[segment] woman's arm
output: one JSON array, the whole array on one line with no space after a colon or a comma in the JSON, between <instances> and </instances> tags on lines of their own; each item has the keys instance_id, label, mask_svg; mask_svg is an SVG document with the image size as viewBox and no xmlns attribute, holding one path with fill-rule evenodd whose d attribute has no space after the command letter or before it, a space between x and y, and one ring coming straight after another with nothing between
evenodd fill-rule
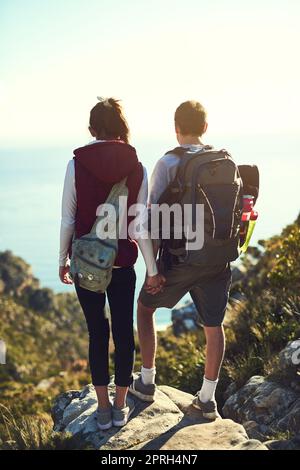
<instances>
[{"instance_id":1,"label":"woman's arm","mask_svg":"<svg viewBox=\"0 0 300 470\"><path fill-rule=\"evenodd\" d=\"M148 191L148 182L146 169L144 167L144 176L137 199L137 204L140 204L141 211L138 216L137 224L140 231L135 233L135 238L138 244L144 259L147 271L145 286L146 289L149 293L154 294L160 291L163 286L165 279L162 275L158 273L153 247L153 244L147 229L148 213L147 207Z\"/></svg>"},{"instance_id":2,"label":"woman's arm","mask_svg":"<svg viewBox=\"0 0 300 470\"><path fill-rule=\"evenodd\" d=\"M68 264L68 252L72 237L74 232L75 226L75 217L76 215L77 201L75 183L75 171L74 162L72 159L68 164L65 176L62 200L61 213L60 241L59 260L59 266L64 267Z\"/></svg>"},{"instance_id":3,"label":"woman's arm","mask_svg":"<svg viewBox=\"0 0 300 470\"><path fill-rule=\"evenodd\" d=\"M154 255L152 241L149 234L146 226L148 217L147 209L148 187L148 183L147 172L144 166L143 180L137 197L137 204L139 204L140 211L135 221L135 228L140 230L135 230L134 234L134 238L137 242L144 259L147 271L147 276L154 276L158 274L158 272Z\"/></svg>"}]
</instances>

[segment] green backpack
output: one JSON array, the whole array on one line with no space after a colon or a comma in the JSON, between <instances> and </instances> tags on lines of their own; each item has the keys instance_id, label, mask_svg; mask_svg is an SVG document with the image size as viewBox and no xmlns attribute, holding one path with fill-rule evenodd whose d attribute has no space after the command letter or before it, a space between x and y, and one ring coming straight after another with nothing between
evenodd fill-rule
<instances>
[{"instance_id":1,"label":"green backpack","mask_svg":"<svg viewBox=\"0 0 300 470\"><path fill-rule=\"evenodd\" d=\"M97 216L90 233L82 236L78 239L74 238L72 244L72 253L70 267L70 275L74 282L81 287L90 291L101 293L105 292L111 280L112 272L118 249L119 220L120 216L119 197L123 196L128 197L128 189L126 185L126 178L114 185L105 203L113 205L116 213L116 228L114 237L103 239L98 237L97 232L97 225L104 219L103 215Z\"/></svg>"}]
</instances>

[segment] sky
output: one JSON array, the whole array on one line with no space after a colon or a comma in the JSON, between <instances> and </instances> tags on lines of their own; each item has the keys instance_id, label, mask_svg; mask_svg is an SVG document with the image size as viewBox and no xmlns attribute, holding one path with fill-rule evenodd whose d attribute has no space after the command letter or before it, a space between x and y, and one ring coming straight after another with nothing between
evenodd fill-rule
<instances>
[{"instance_id":1,"label":"sky","mask_svg":"<svg viewBox=\"0 0 300 470\"><path fill-rule=\"evenodd\" d=\"M300 107L300 65L299 56L300 34L299 22L300 6L299 0L158 0L145 1L141 0L0 0L0 146L4 147L52 145L56 146L86 140L89 110L96 102L96 96L113 96L122 99L133 136L145 137L162 136L173 131L173 117L176 106L188 99L198 99L208 110L209 131L218 134L226 133L237 135L261 133L279 136L289 133L297 133L300 129L299 111Z\"/></svg>"}]
</instances>

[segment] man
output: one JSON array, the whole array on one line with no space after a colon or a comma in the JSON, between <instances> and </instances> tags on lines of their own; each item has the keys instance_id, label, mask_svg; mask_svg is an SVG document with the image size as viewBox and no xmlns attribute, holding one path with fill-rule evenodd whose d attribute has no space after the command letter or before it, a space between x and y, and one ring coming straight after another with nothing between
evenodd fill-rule
<instances>
[{"instance_id":1,"label":"man","mask_svg":"<svg viewBox=\"0 0 300 470\"><path fill-rule=\"evenodd\" d=\"M228 299L231 280L231 272L229 263L223 262L203 267L196 264L182 263L178 262L170 266L162 265L162 273L165 278L165 285L159 292L146 283L141 290L138 302L138 332L143 365L140 376L133 382L130 388L130 392L145 401L153 401L155 397L155 358L157 341L155 329L154 314L156 308L163 307L172 308L186 293L190 292L204 327L206 342L206 357L205 372L201 389L197 394L193 402L193 406L201 410L205 418L214 420L219 416L215 399L215 392L224 355L225 343L224 331L222 326ZM204 108L199 102L188 101L181 104L175 112L175 128L177 140L183 151L198 152L207 148L202 142L202 137L207 129L206 112ZM157 203L168 186L175 178L181 158L177 153L168 152L157 163L151 179L149 201L150 205Z\"/></svg>"}]
</instances>

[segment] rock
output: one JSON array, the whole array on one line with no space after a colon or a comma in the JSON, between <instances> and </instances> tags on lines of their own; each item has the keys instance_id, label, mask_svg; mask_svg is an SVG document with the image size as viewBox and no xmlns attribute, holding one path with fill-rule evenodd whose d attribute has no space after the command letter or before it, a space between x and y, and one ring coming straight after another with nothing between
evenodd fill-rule
<instances>
[{"instance_id":1,"label":"rock","mask_svg":"<svg viewBox=\"0 0 300 470\"><path fill-rule=\"evenodd\" d=\"M297 376L297 380L295 380L290 383L290 387L296 392L300 394L300 377L298 374Z\"/></svg>"},{"instance_id":2,"label":"rock","mask_svg":"<svg viewBox=\"0 0 300 470\"><path fill-rule=\"evenodd\" d=\"M225 403L223 408L223 412L225 417L230 417L235 420L240 420L240 422L245 421L249 421L246 418L242 420L239 412L240 406L244 404L251 395L264 380L264 377L260 376L253 376L246 384L235 393L228 398Z\"/></svg>"},{"instance_id":3,"label":"rock","mask_svg":"<svg viewBox=\"0 0 300 470\"><path fill-rule=\"evenodd\" d=\"M241 264L238 265L240 266L236 266L232 267L232 284L233 284L242 280L243 280L247 272L247 269L245 265Z\"/></svg>"},{"instance_id":4,"label":"rock","mask_svg":"<svg viewBox=\"0 0 300 470\"><path fill-rule=\"evenodd\" d=\"M31 266L25 262L22 258L14 255L11 251L7 250L8 251L0 252L0 271L1 289L2 293L9 295L16 295L20 297L23 293L26 287L31 286L35 288L39 288L39 283L37 279L33 277Z\"/></svg>"},{"instance_id":5,"label":"rock","mask_svg":"<svg viewBox=\"0 0 300 470\"><path fill-rule=\"evenodd\" d=\"M271 440L264 442L264 444L268 449L273 450L300 450L300 434L299 434L291 439L281 440Z\"/></svg>"},{"instance_id":6,"label":"rock","mask_svg":"<svg viewBox=\"0 0 300 470\"><path fill-rule=\"evenodd\" d=\"M278 429L284 431L288 431L292 433L296 433L299 431L300 427L300 398L299 398L282 418L278 420L277 425Z\"/></svg>"},{"instance_id":7,"label":"rock","mask_svg":"<svg viewBox=\"0 0 300 470\"><path fill-rule=\"evenodd\" d=\"M175 336L179 336L184 333L197 330L199 326L199 316L195 306L192 301L187 301L180 307L172 309L171 316L173 331Z\"/></svg>"},{"instance_id":8,"label":"rock","mask_svg":"<svg viewBox=\"0 0 300 470\"><path fill-rule=\"evenodd\" d=\"M47 390L52 386L56 379L55 377L49 377L51 378L41 380L38 384L36 388L37 388L37 390L45 391Z\"/></svg>"},{"instance_id":9,"label":"rock","mask_svg":"<svg viewBox=\"0 0 300 470\"><path fill-rule=\"evenodd\" d=\"M253 421L248 421L243 423L243 427L244 427L246 431L248 436L252 439L256 439L261 441L265 440L265 436L261 431L261 427L257 422ZM269 428L266 428L266 432L267 430Z\"/></svg>"},{"instance_id":10,"label":"rock","mask_svg":"<svg viewBox=\"0 0 300 470\"><path fill-rule=\"evenodd\" d=\"M284 370L289 369L293 369L297 370L300 366L300 339L296 339L298 340L290 341L284 349L280 352L279 357L279 364L280 368Z\"/></svg>"},{"instance_id":11,"label":"rock","mask_svg":"<svg viewBox=\"0 0 300 470\"><path fill-rule=\"evenodd\" d=\"M67 407L72 401L74 399L80 396L80 391L71 390L66 392L65 392L57 397L54 402L51 412L52 418L54 422L54 431L61 431L63 428L63 420L64 412Z\"/></svg>"},{"instance_id":12,"label":"rock","mask_svg":"<svg viewBox=\"0 0 300 470\"><path fill-rule=\"evenodd\" d=\"M175 336L179 336L183 334L188 332L195 331L200 328L200 319L197 310L193 301L187 300L186 302L178 307L172 309L171 314L171 318L172 322L173 332ZM247 272L247 268L244 265L240 264L232 268L232 284L236 283L244 278ZM228 311L233 308L232 305L241 305L246 299L244 295L238 292L234 292L230 297L230 301L228 304Z\"/></svg>"},{"instance_id":13,"label":"rock","mask_svg":"<svg viewBox=\"0 0 300 470\"><path fill-rule=\"evenodd\" d=\"M28 306L33 309L42 313L48 312L54 310L58 308L55 301L56 300L52 290L48 288L37 288L30 286L24 289L24 295L27 299Z\"/></svg>"},{"instance_id":14,"label":"rock","mask_svg":"<svg viewBox=\"0 0 300 470\"><path fill-rule=\"evenodd\" d=\"M161 391L170 398L181 411L185 414L189 409L193 400L194 396L188 393L181 391L169 386L158 386L159 390Z\"/></svg>"},{"instance_id":15,"label":"rock","mask_svg":"<svg viewBox=\"0 0 300 470\"><path fill-rule=\"evenodd\" d=\"M136 409L130 423L119 431L115 428L104 432L97 429L95 417L95 412L97 408L97 399L93 385L88 385L75 397L69 401L69 396L62 395L58 399L55 406L60 409L64 408L63 413L56 419L54 416L55 429L63 430L74 435L79 435L79 438L91 444L96 448L108 449L125 449L133 446L153 438L174 426L180 421L183 415L179 409L166 395L158 390L156 403L143 403L136 399ZM113 399L113 387L110 385L110 394ZM138 419L133 418L138 414Z\"/></svg>"},{"instance_id":16,"label":"rock","mask_svg":"<svg viewBox=\"0 0 300 470\"><path fill-rule=\"evenodd\" d=\"M224 399L227 400L231 395L235 394L238 388L236 383L234 382L232 382L227 388L224 393Z\"/></svg>"},{"instance_id":17,"label":"rock","mask_svg":"<svg viewBox=\"0 0 300 470\"><path fill-rule=\"evenodd\" d=\"M223 409L223 413L225 417L233 419L239 423L252 422L257 424L254 433L258 438L259 433L266 435L271 435L277 430L295 430L300 423L300 404L299 395L291 389L259 376L254 376L239 390L233 395L226 400Z\"/></svg>"},{"instance_id":18,"label":"rock","mask_svg":"<svg viewBox=\"0 0 300 470\"><path fill-rule=\"evenodd\" d=\"M101 431L97 428L95 414L97 407L97 400L93 385L88 385L81 391L69 391L57 397L52 412L54 423L54 430L69 432L81 442L88 444L97 449L106 450L168 449L176 450L189 449L222 449L247 450L268 449L258 441L249 440L245 430L242 426L228 419L224 420L220 419L213 422L209 422L203 419L201 412L190 406L193 396L167 386L158 387L156 402L152 403L144 403L134 397L136 408L128 424L121 429L113 428L107 431ZM114 393L112 384L109 388L112 399Z\"/></svg>"},{"instance_id":19,"label":"rock","mask_svg":"<svg viewBox=\"0 0 300 470\"><path fill-rule=\"evenodd\" d=\"M201 423L195 424L195 420L188 418L184 418L182 422L178 424L175 428L171 429L164 434L151 441L133 448L130 450L210 450L267 450L267 447L257 440L249 439L243 427L240 425L230 420L217 419L215 422L208 422L200 418Z\"/></svg>"},{"instance_id":20,"label":"rock","mask_svg":"<svg viewBox=\"0 0 300 470\"><path fill-rule=\"evenodd\" d=\"M195 424L181 429L170 437L167 442L160 447L161 450L207 450L266 450L266 447L258 441L253 440L249 440L244 428L240 425L229 420L224 420L220 419L212 423Z\"/></svg>"},{"instance_id":21,"label":"rock","mask_svg":"<svg viewBox=\"0 0 300 470\"><path fill-rule=\"evenodd\" d=\"M181 391L169 386L159 386L158 388L173 401L178 408L184 413L184 415L199 421L199 411L192 406L192 402L194 398L194 396L188 393Z\"/></svg>"}]
</instances>

